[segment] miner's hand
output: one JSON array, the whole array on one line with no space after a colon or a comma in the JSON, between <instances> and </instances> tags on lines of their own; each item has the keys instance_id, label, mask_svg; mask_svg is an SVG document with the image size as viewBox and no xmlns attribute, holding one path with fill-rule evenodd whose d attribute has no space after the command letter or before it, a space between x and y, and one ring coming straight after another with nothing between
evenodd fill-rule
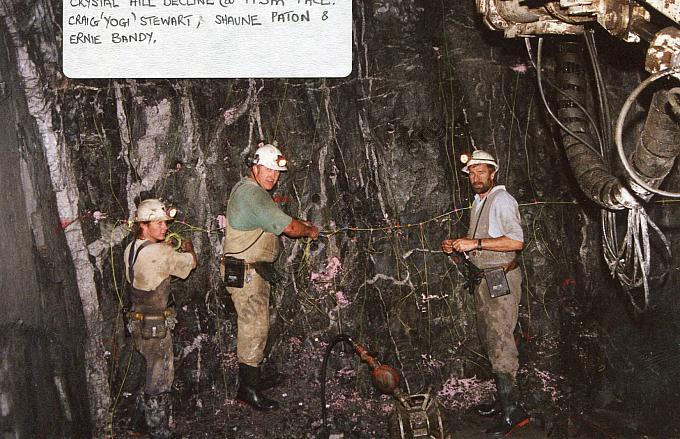
<instances>
[{"instance_id":1,"label":"miner's hand","mask_svg":"<svg viewBox=\"0 0 680 439\"><path fill-rule=\"evenodd\" d=\"M308 228L307 232L307 236L314 240L318 239L319 234L319 230L312 222L304 220L299 220Z\"/></svg>"},{"instance_id":2,"label":"miner's hand","mask_svg":"<svg viewBox=\"0 0 680 439\"><path fill-rule=\"evenodd\" d=\"M444 253L449 254L453 253L454 249L453 245L454 241L455 240L449 239L447 240L442 241L441 246L442 250Z\"/></svg>"},{"instance_id":3,"label":"miner's hand","mask_svg":"<svg viewBox=\"0 0 680 439\"><path fill-rule=\"evenodd\" d=\"M194 266L197 266L197 256L194 249L193 243L191 239L183 239L181 243L181 250L184 252L189 253L193 256L194 262Z\"/></svg>"},{"instance_id":4,"label":"miner's hand","mask_svg":"<svg viewBox=\"0 0 680 439\"><path fill-rule=\"evenodd\" d=\"M192 242L191 239L185 239L181 241L181 243L180 247L183 252L193 253L194 251L194 247Z\"/></svg>"}]
</instances>

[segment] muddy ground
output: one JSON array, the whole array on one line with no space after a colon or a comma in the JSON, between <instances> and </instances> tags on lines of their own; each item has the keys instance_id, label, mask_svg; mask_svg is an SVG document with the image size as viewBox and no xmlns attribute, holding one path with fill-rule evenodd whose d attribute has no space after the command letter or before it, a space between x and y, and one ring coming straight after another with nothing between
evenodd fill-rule
<instances>
[{"instance_id":1,"label":"muddy ground","mask_svg":"<svg viewBox=\"0 0 680 439\"><path fill-rule=\"evenodd\" d=\"M324 432L321 410L321 365L329 343L317 338L305 340L296 337L288 337L280 345L277 362L286 377L281 386L264 392L281 403L280 409L272 412L259 412L234 399L237 385L238 364L233 350L225 353L221 359L224 387L211 386L190 394L181 379L176 380L174 392L174 410L171 424L178 437L187 438L367 438L401 438L395 427L398 401L390 395L382 394L370 385L370 369L345 344L336 344L329 356L326 378L326 398L328 429ZM572 387L565 377L551 374L541 369L542 356L532 356L532 350L541 351L536 340L519 339L522 362L518 379L522 387L524 406L532 417L529 425L513 432L512 437L533 439L542 438L655 438L680 437L680 429L675 421L665 425L651 425L625 412L622 402L612 395L597 393L586 399L587 389ZM430 376L407 376L401 387L412 394L424 394L431 385L431 396L436 398L445 438L486 438L485 430L494 424L494 420L477 416L472 408L475 404L488 400L495 390L492 379L443 377L444 365L429 359ZM137 392L122 392L114 419L113 438L146 437L142 429L135 429L130 426ZM441 432L436 426L437 418L433 409L429 418L433 425L429 432L435 435ZM233 348L234 341L231 335L225 344ZM182 377L181 362L178 366L178 375Z\"/></svg>"}]
</instances>

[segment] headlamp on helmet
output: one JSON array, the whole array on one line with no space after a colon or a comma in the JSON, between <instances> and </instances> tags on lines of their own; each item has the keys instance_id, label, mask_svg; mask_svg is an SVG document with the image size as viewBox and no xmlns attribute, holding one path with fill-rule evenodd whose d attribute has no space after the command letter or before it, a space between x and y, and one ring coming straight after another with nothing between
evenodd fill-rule
<instances>
[{"instance_id":1,"label":"headlamp on helmet","mask_svg":"<svg viewBox=\"0 0 680 439\"><path fill-rule=\"evenodd\" d=\"M288 160L286 159L278 148L270 144L261 145L256 151L252 163L254 165L261 165L269 169L279 171L287 171Z\"/></svg>"},{"instance_id":2,"label":"headlamp on helmet","mask_svg":"<svg viewBox=\"0 0 680 439\"><path fill-rule=\"evenodd\" d=\"M499 168L498 164L493 156L489 153L485 151L481 150L475 150L472 154L468 161L465 164L467 165L461 170L465 173L469 173L469 168L474 165L482 164L486 164L493 167L496 172Z\"/></svg>"},{"instance_id":3,"label":"headlamp on helmet","mask_svg":"<svg viewBox=\"0 0 680 439\"><path fill-rule=\"evenodd\" d=\"M288 162L286 158L280 155L280 156L277 157L276 162L276 163L279 167L286 168Z\"/></svg>"}]
</instances>

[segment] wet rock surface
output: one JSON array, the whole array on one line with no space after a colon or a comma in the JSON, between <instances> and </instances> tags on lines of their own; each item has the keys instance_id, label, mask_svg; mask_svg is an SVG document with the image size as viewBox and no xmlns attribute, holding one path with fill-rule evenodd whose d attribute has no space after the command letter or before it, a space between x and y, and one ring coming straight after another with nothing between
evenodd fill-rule
<instances>
[{"instance_id":1,"label":"wet rock surface","mask_svg":"<svg viewBox=\"0 0 680 439\"><path fill-rule=\"evenodd\" d=\"M469 413L469 407L492 393L490 368L477 339L472 301L460 273L439 250L440 240L465 233L472 195L457 158L474 147L489 149L501 163L499 179L519 201L527 245L519 260L525 280L517 339L521 354L519 381L532 422L518 437L677 437L679 339L676 258L657 264L670 274L654 278L651 311L638 316L602 261L599 211L583 197L572 178L554 131L540 105L533 72L521 41L506 40L483 29L472 2L382 1L354 2L353 74L346 78L291 80L70 80L59 73L61 1L9 1L0 9L5 25L0 31L24 57L13 57L16 92L2 104L24 108L9 126L18 126L30 151L46 149L44 139L52 139L57 156L25 155L41 174L40 187L55 190L41 206L52 213L45 231L48 242L56 235L50 271L39 261L38 283L58 279L65 309L72 312L74 302L97 313L70 316L64 337L97 342L85 353L77 342L68 346L68 361L87 357L64 385L77 415L69 418L54 387L51 404L65 431L90 431L84 406L104 408L93 415L92 437L127 435L135 397L142 385L144 364L124 332L120 311L125 298L122 252L129 239L126 223L139 197L159 196L181 210L171 230L194 240L201 263L188 280L171 284L179 321L174 337L176 375L173 394L175 431L184 437L318 437L321 432L320 366L326 347L337 333L346 333L367 346L380 361L401 371L408 394L432 387L440 402L445 430L457 437L476 437L488 424ZM223 234L220 224L230 189L246 171L242 162L260 140L277 141L292 163L273 195L287 213L314 221L326 233L316 242L285 240L277 265L286 278L271 294L271 333L267 361L289 376L282 386L268 394L283 403L279 411L262 415L236 402L235 314L216 273ZM338 347L330 358L326 397L332 432L358 438L387 437L392 399L373 390L366 365ZM612 107L617 108L641 76L640 47L609 43L608 35L598 35ZM652 210L678 253L676 206L656 204ZM50 311L38 307L31 312L44 333L56 327L39 316ZM95 402L87 399L93 376L100 379ZM34 424L41 432L52 432L49 417ZM39 254L37 243L26 233L24 242ZM69 257L86 246L88 252L69 262ZM642 291L634 290L630 297L643 301ZM21 88L32 97L27 107ZM68 197L70 210L58 203ZM668 183L677 186L677 171ZM35 422L26 415L20 424Z\"/></svg>"}]
</instances>

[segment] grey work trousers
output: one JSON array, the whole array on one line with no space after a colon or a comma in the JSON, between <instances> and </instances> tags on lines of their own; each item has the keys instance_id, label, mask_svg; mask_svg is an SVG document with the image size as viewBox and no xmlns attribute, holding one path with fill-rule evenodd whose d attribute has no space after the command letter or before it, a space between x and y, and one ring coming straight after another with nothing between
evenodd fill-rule
<instances>
[{"instance_id":1,"label":"grey work trousers","mask_svg":"<svg viewBox=\"0 0 680 439\"><path fill-rule=\"evenodd\" d=\"M509 374L516 377L519 364L517 347L514 338L514 331L517 324L521 291L522 275L518 267L505 274L512 293L496 298L491 298L485 279L483 279L475 291L476 317L478 334L482 343L486 350L494 374Z\"/></svg>"}]
</instances>

